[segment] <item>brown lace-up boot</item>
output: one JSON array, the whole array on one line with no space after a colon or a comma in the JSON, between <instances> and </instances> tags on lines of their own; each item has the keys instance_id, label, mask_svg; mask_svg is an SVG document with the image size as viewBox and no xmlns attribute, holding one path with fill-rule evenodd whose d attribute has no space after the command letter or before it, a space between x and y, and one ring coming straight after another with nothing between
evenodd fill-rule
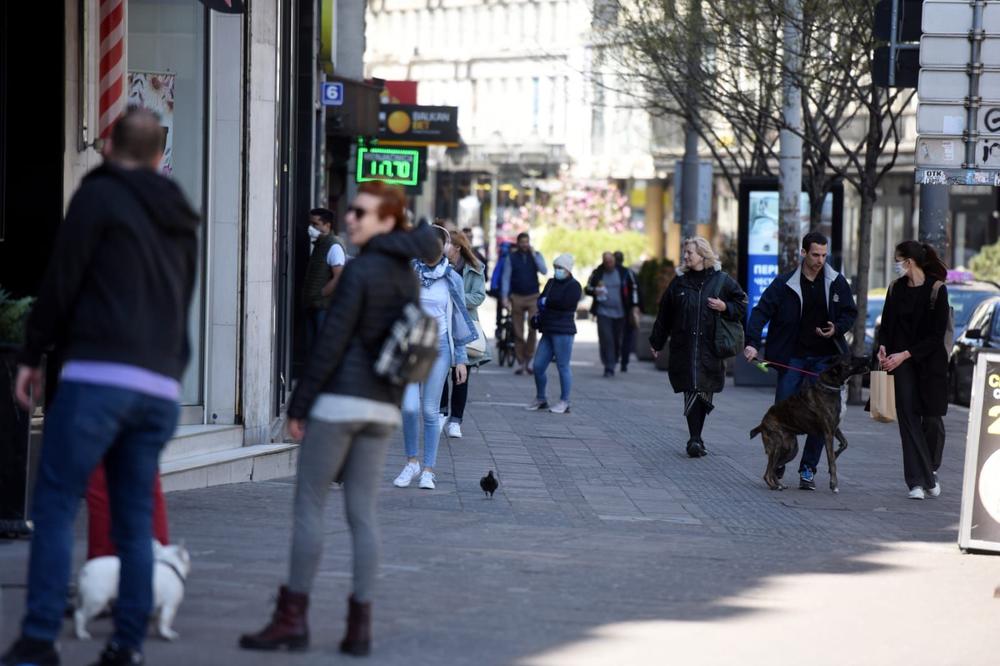
<instances>
[{"instance_id":1,"label":"brown lace-up boot","mask_svg":"<svg viewBox=\"0 0 1000 666\"><path fill-rule=\"evenodd\" d=\"M340 651L355 656L367 656L370 651L372 606L371 602L363 603L356 601L352 595L349 599L349 610L347 620L347 630L344 638L340 644Z\"/></svg>"},{"instance_id":2,"label":"brown lace-up boot","mask_svg":"<svg viewBox=\"0 0 1000 666\"><path fill-rule=\"evenodd\" d=\"M284 647L292 651L300 651L308 648L309 636L307 621L308 595L291 591L283 585L280 589L276 608L269 624L258 633L241 635L239 644L241 648L257 650L275 650Z\"/></svg>"}]
</instances>

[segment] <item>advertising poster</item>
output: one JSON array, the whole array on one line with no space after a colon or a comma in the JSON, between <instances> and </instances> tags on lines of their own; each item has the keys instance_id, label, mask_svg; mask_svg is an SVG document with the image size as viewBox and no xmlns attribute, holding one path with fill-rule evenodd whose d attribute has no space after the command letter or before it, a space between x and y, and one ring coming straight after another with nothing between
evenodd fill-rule
<instances>
[{"instance_id":1,"label":"advertising poster","mask_svg":"<svg viewBox=\"0 0 1000 666\"><path fill-rule=\"evenodd\" d=\"M982 550L1000 551L1000 354L980 353L973 382L973 395L969 418L959 540L960 547Z\"/></svg>"},{"instance_id":2,"label":"advertising poster","mask_svg":"<svg viewBox=\"0 0 1000 666\"><path fill-rule=\"evenodd\" d=\"M151 110L159 115L163 129L163 158L160 165L160 172L168 176L172 175L173 114L175 98L175 75L171 73L129 72L128 79L128 105L134 105Z\"/></svg>"}]
</instances>

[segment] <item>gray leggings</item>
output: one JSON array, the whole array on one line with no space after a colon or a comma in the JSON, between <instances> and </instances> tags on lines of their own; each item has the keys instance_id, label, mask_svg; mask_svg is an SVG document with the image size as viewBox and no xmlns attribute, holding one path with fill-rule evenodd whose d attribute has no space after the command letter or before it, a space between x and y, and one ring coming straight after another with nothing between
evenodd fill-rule
<instances>
[{"instance_id":1,"label":"gray leggings","mask_svg":"<svg viewBox=\"0 0 1000 666\"><path fill-rule=\"evenodd\" d=\"M346 516L352 534L353 548L353 596L360 602L370 601L378 566L379 537L376 521L376 500L389 438L394 428L386 424L367 422L330 423L310 419L299 454L294 507L294 523L288 588L294 592L309 593L322 555L324 531L323 510L331 484L339 476L344 483Z\"/></svg>"}]
</instances>

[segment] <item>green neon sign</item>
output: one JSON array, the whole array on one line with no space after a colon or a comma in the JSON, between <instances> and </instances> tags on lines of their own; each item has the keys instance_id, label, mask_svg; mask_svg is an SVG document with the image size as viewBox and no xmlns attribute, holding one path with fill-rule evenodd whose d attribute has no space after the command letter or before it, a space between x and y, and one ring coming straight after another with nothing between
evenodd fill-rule
<instances>
[{"instance_id":1,"label":"green neon sign","mask_svg":"<svg viewBox=\"0 0 1000 666\"><path fill-rule=\"evenodd\" d=\"M390 184L414 186L418 184L419 158L419 150L359 146L357 152L357 166L356 181L359 183L371 181L380 181Z\"/></svg>"}]
</instances>

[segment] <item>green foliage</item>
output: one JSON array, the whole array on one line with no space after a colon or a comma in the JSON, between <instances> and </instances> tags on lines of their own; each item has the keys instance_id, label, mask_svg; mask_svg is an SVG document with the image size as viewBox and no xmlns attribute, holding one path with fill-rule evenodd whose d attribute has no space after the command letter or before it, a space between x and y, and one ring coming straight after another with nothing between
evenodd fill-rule
<instances>
[{"instance_id":1,"label":"green foliage","mask_svg":"<svg viewBox=\"0 0 1000 666\"><path fill-rule=\"evenodd\" d=\"M559 254L568 253L573 254L575 262L574 275L582 284L589 277L590 271L600 263L603 252L621 250L627 259L639 257L648 253L648 240L645 234L631 231L616 233L609 230L595 229L582 229L576 230L565 227L556 226L533 232L541 237L537 248L543 253L549 263Z\"/></svg>"},{"instance_id":2,"label":"green foliage","mask_svg":"<svg viewBox=\"0 0 1000 666\"><path fill-rule=\"evenodd\" d=\"M0 287L0 343L17 344L23 343L27 318L34 299L30 297L26 297L19 299L12 298L9 292Z\"/></svg>"},{"instance_id":3,"label":"green foliage","mask_svg":"<svg viewBox=\"0 0 1000 666\"><path fill-rule=\"evenodd\" d=\"M987 280L1000 281L1000 240L996 243L983 246L978 254L971 259L969 263L969 268L977 279Z\"/></svg>"},{"instance_id":4,"label":"green foliage","mask_svg":"<svg viewBox=\"0 0 1000 666\"><path fill-rule=\"evenodd\" d=\"M642 310L645 314L656 315L660 299L663 293L676 273L674 262L668 259L650 259L643 262L637 277L640 291L642 295Z\"/></svg>"}]
</instances>

